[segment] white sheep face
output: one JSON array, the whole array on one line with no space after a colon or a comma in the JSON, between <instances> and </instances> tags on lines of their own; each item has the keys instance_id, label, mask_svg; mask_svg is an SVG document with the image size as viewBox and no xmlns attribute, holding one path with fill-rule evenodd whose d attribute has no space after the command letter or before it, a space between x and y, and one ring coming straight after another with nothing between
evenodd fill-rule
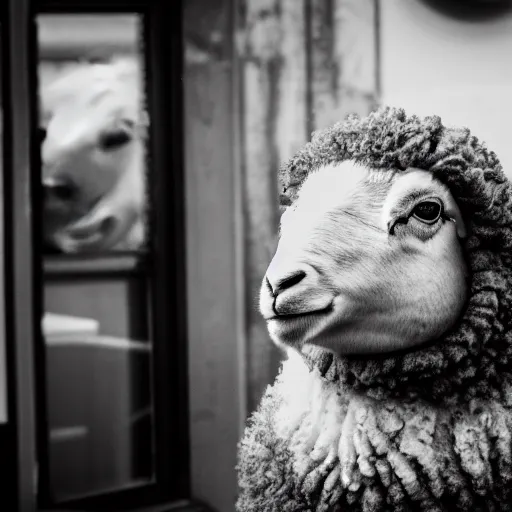
<instances>
[{"instance_id":1,"label":"white sheep face","mask_svg":"<svg viewBox=\"0 0 512 512\"><path fill-rule=\"evenodd\" d=\"M408 349L433 341L452 327L462 312L467 294L466 267L459 239L465 237L465 228L457 205L447 187L433 178L432 173L410 168L406 173L367 170L348 161L337 165L324 167L311 174L305 181L295 202L282 216L279 245L263 280L260 296L260 310L266 320L270 336L277 345L299 349L306 343L317 345L342 355L360 355Z\"/></svg>"},{"instance_id":2,"label":"white sheep face","mask_svg":"<svg viewBox=\"0 0 512 512\"><path fill-rule=\"evenodd\" d=\"M42 90L44 137L41 147L43 184L45 191L44 212L45 238L66 252L112 248L127 234L142 211L144 199L144 142L141 135L141 86L135 61L123 60L115 63L78 66Z\"/></svg>"}]
</instances>

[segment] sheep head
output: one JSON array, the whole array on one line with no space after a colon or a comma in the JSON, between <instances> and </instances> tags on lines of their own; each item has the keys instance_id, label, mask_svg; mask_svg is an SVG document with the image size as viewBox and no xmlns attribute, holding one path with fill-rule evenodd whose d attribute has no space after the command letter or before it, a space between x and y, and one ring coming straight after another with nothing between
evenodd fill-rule
<instances>
[{"instance_id":1,"label":"sheep head","mask_svg":"<svg viewBox=\"0 0 512 512\"><path fill-rule=\"evenodd\" d=\"M41 149L44 196L44 224L46 241L65 252L78 252L116 248L127 248L126 239L132 236L128 243L136 248L142 241L142 227L134 228L140 219L144 206L144 158L145 122L142 101L142 86L138 62L133 59L119 59L108 63L96 64L79 64L43 88L41 93L43 136Z\"/></svg>"},{"instance_id":2,"label":"sheep head","mask_svg":"<svg viewBox=\"0 0 512 512\"><path fill-rule=\"evenodd\" d=\"M262 282L260 301L261 311L266 320L271 337L277 344L300 349L306 343L319 346L340 355L371 354L411 349L437 339L455 324L464 306L467 293L465 261L459 239L465 238L465 227L458 207L448 188L427 172L412 168L401 174L388 170L368 170L350 160L336 165L327 165L310 174L301 187L297 200L282 216L279 246Z\"/></svg>"},{"instance_id":3,"label":"sheep head","mask_svg":"<svg viewBox=\"0 0 512 512\"><path fill-rule=\"evenodd\" d=\"M355 116L313 134L312 140L297 152L279 171L281 204L290 210L283 216L281 240L262 287L261 310L268 320L271 337L279 344L293 347L311 369L317 369L322 377L376 396L410 396L419 394L442 402L463 395L463 399L504 392L512 360L512 188L496 155L465 128L444 126L438 116L420 118L395 108L382 107L362 118ZM431 195L443 202L443 213L456 222L440 218L430 226L406 207L396 220L394 209L416 184L425 185ZM296 318L274 319L272 292L278 291L277 313L301 313ZM437 205L426 205L423 215L437 216ZM280 290L286 277L294 277ZM405 201L413 210L418 203ZM299 301L300 287L306 290ZM468 276L464 280L464 263Z\"/></svg>"}]
</instances>

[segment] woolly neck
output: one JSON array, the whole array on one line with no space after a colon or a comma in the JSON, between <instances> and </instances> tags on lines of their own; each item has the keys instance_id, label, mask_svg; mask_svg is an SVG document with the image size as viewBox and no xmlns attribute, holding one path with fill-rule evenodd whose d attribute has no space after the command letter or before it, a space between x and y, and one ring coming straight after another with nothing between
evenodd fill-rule
<instances>
[{"instance_id":1,"label":"woolly neck","mask_svg":"<svg viewBox=\"0 0 512 512\"><path fill-rule=\"evenodd\" d=\"M399 172L413 167L432 172L436 178L447 185L458 204L469 234L463 245L470 275L470 291L466 309L456 327L428 347L405 353L373 358L339 357L320 348L310 347L303 348L303 357L310 368L317 368L323 378L376 397L387 398L391 397L418 396L437 402L462 401L483 397L505 400L512 390L512 230L512 209L511 186L504 174L496 155L466 129L444 127L439 117L408 117L403 110L384 107L363 119L353 116L329 129L314 133L311 141L280 170L282 204L292 204L305 177L317 167L351 159L371 169L387 169Z\"/></svg>"},{"instance_id":2,"label":"woolly neck","mask_svg":"<svg viewBox=\"0 0 512 512\"><path fill-rule=\"evenodd\" d=\"M447 357L439 347L432 347L428 351L419 350L398 356L373 358L340 357L317 347L308 347L303 349L302 356L310 371L318 372L320 378L337 384L344 390L348 389L380 400L421 398L430 402L447 405L461 404L476 399L491 397L512 406L512 377L506 365L496 368L496 358L487 351L486 355L477 354L473 357L469 354L459 360L459 364ZM456 347L455 351L463 352L464 348Z\"/></svg>"}]
</instances>

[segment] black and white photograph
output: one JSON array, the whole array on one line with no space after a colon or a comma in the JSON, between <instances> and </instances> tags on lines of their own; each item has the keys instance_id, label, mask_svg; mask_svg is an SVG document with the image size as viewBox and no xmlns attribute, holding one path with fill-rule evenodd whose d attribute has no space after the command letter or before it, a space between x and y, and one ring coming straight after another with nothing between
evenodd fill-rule
<instances>
[{"instance_id":1,"label":"black and white photograph","mask_svg":"<svg viewBox=\"0 0 512 512\"><path fill-rule=\"evenodd\" d=\"M512 128L512 0L5 0L0 6L0 383L0 512L512 512Z\"/></svg>"}]
</instances>

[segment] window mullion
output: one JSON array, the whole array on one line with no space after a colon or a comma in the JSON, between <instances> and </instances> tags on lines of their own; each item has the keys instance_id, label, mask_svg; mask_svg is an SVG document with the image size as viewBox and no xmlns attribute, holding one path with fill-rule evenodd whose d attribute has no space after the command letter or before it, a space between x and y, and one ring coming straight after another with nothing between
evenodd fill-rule
<instances>
[{"instance_id":1,"label":"window mullion","mask_svg":"<svg viewBox=\"0 0 512 512\"><path fill-rule=\"evenodd\" d=\"M8 7L8 21L6 28L8 50L3 70L6 77L5 132L5 156L6 198L10 207L10 225L6 227L6 255L9 265L6 279L7 301L9 305L7 330L10 343L15 343L14 349L15 359L14 365L16 396L16 418L18 465L19 512L33 512L36 508L37 481L36 436L36 374L34 366L35 360L39 365L34 342L36 338L38 289L36 282L31 211L33 190L31 174L34 153L32 145L31 128L34 118L33 99L30 92L34 90L35 64L35 36L34 27L30 20L30 0L10 0Z\"/></svg>"}]
</instances>

